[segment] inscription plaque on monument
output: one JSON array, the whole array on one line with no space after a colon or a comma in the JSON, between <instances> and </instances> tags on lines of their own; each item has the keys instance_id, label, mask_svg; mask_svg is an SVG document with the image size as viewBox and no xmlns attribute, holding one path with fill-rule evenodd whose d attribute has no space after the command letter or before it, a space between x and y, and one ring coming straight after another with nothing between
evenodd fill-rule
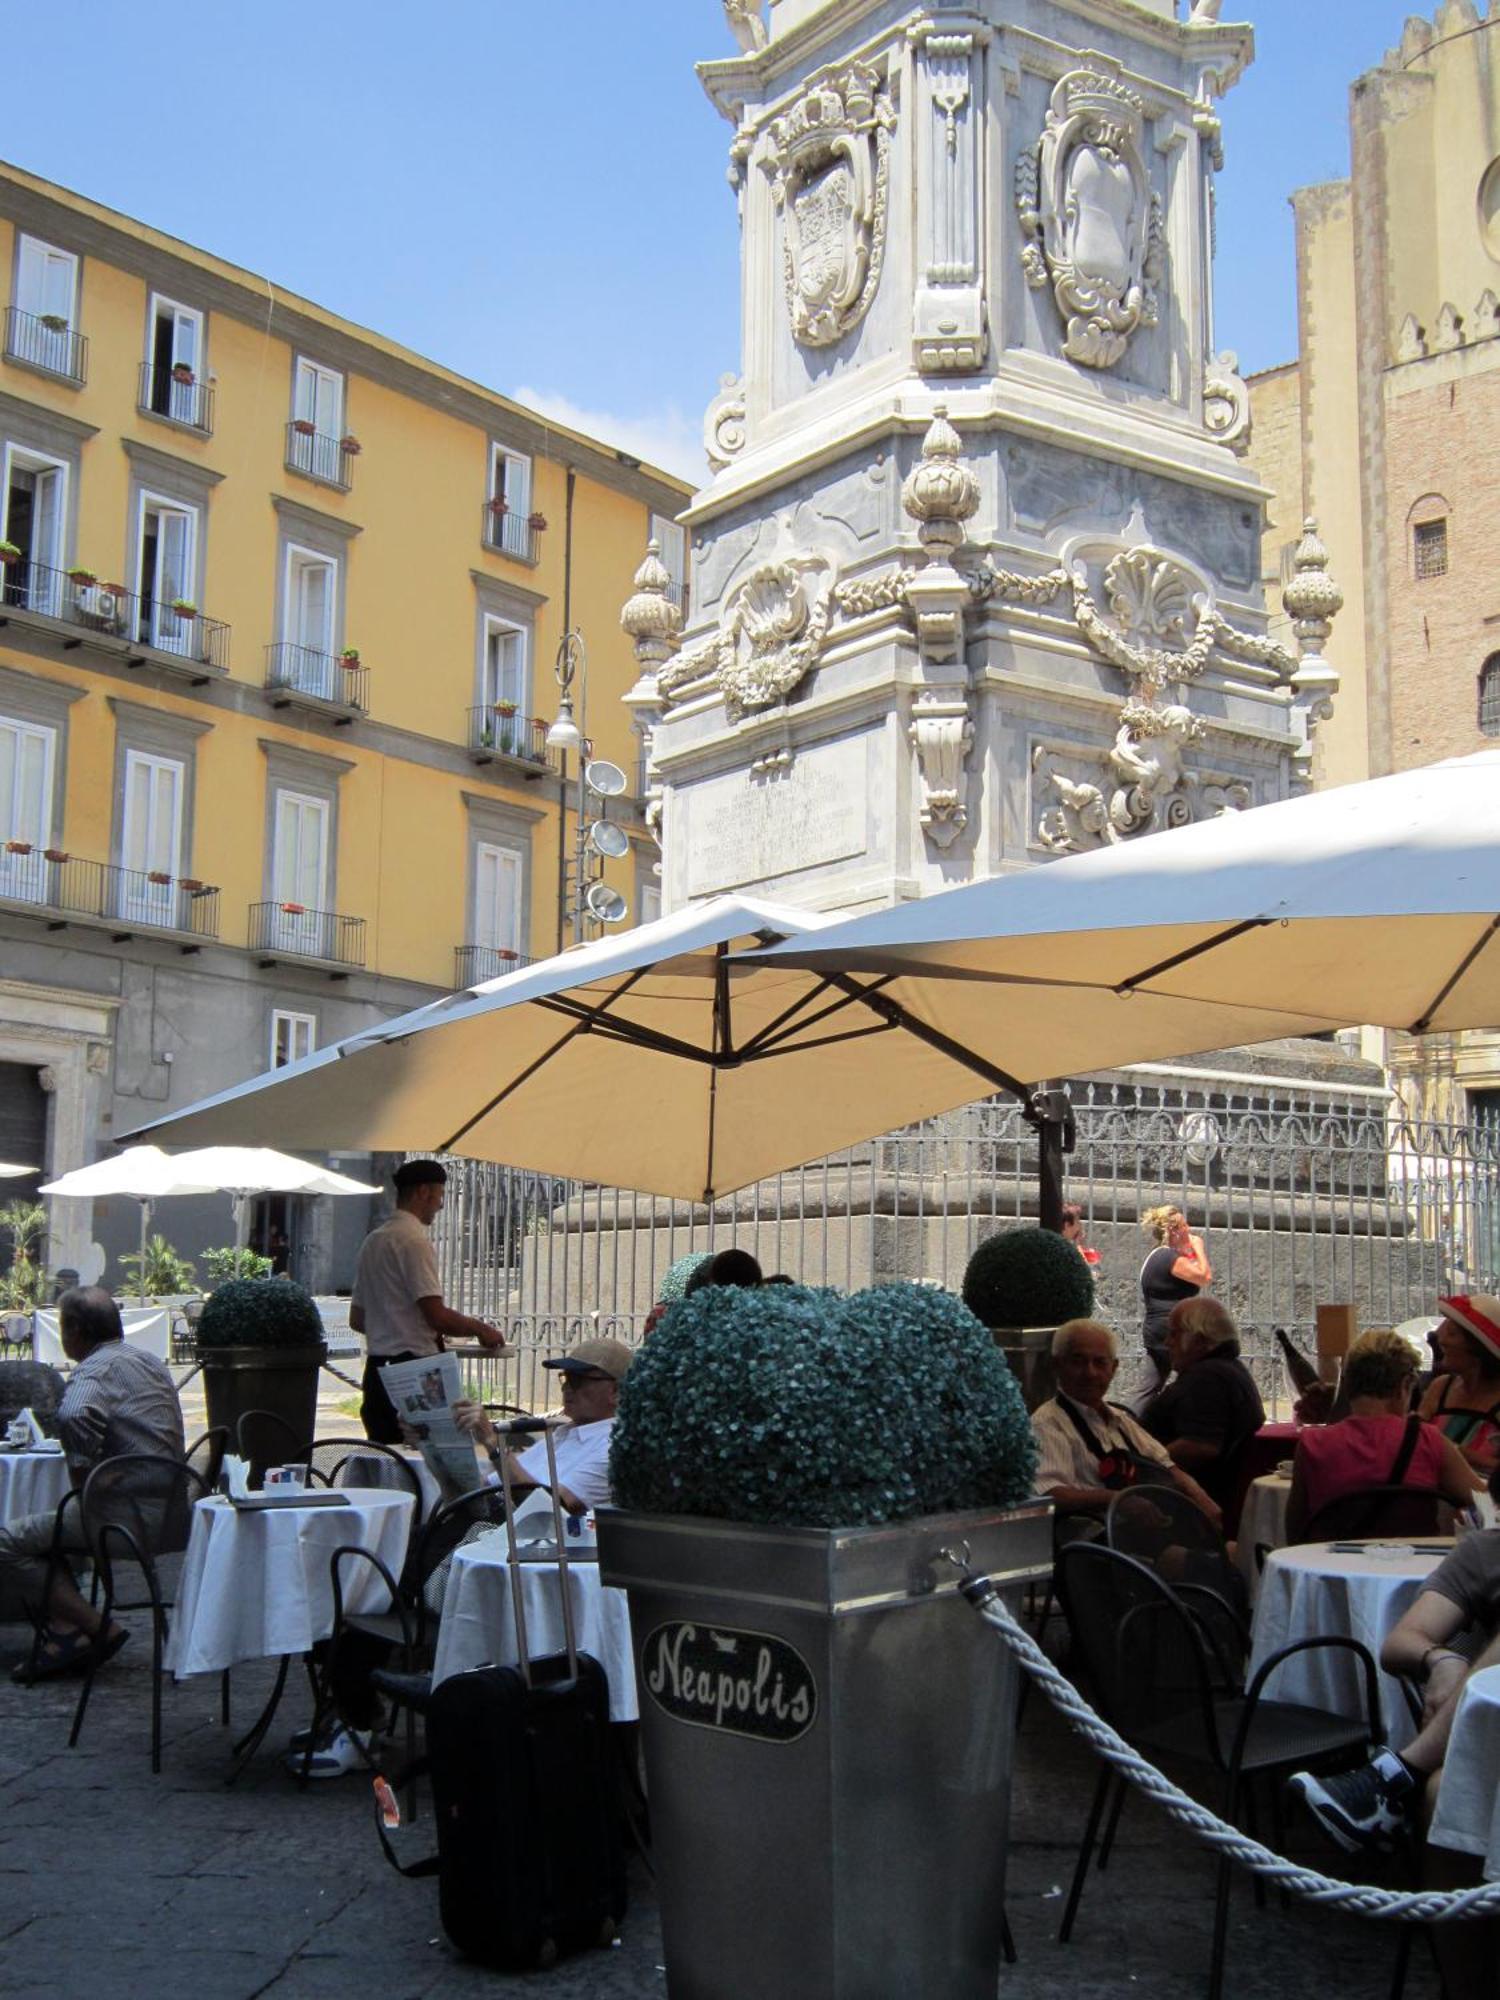
<instances>
[{"instance_id":1,"label":"inscription plaque on monument","mask_svg":"<svg viewBox=\"0 0 1500 2000\"><path fill-rule=\"evenodd\" d=\"M802 750L788 767L763 774L739 769L699 782L685 798L689 814L686 896L695 898L864 855L868 846L867 755L864 735Z\"/></svg>"}]
</instances>

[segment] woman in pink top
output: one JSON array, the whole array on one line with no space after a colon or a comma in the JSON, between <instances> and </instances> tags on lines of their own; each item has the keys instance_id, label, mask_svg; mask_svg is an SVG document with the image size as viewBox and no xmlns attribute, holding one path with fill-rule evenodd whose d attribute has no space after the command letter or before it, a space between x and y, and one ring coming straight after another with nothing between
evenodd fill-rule
<instances>
[{"instance_id":1,"label":"woman in pink top","mask_svg":"<svg viewBox=\"0 0 1500 2000\"><path fill-rule=\"evenodd\" d=\"M1361 1337L1350 1350L1345 1362L1344 1379L1350 1414L1336 1424L1302 1430L1295 1456L1287 1517L1288 1541L1296 1542L1311 1519L1330 1502L1360 1488L1393 1484L1436 1490L1454 1507L1468 1507L1473 1497L1472 1479L1460 1451L1434 1424L1420 1423L1401 1478L1395 1477L1408 1431L1408 1413L1420 1358L1413 1347L1394 1332L1372 1331Z\"/></svg>"}]
</instances>

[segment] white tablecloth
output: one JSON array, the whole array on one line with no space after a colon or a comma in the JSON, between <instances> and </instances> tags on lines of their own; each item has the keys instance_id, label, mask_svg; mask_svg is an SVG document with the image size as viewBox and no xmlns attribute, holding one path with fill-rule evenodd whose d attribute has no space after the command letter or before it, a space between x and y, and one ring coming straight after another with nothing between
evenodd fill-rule
<instances>
[{"instance_id":1,"label":"white tablecloth","mask_svg":"<svg viewBox=\"0 0 1500 2000\"><path fill-rule=\"evenodd\" d=\"M1337 1553L1326 1543L1300 1545L1272 1552L1262 1576L1254 1623L1251 1672L1282 1646L1313 1636L1354 1638L1366 1645L1378 1663L1381 1645L1442 1560L1442 1553L1395 1553L1406 1544L1386 1543L1392 1554L1372 1553L1383 1545L1369 1540L1361 1552ZM1264 1690L1268 1697L1314 1705L1355 1719L1363 1715L1363 1672L1353 1653L1337 1649L1301 1653L1276 1671ZM1382 1673L1377 1681L1388 1740L1398 1750L1415 1731L1398 1681Z\"/></svg>"},{"instance_id":2,"label":"white tablecloth","mask_svg":"<svg viewBox=\"0 0 1500 2000\"><path fill-rule=\"evenodd\" d=\"M1261 1544L1273 1551L1285 1546L1287 1509L1291 1488L1291 1480L1276 1473L1254 1479L1247 1490L1238 1528L1237 1561L1249 1587L1252 1601L1259 1591L1260 1573L1256 1560L1256 1547Z\"/></svg>"},{"instance_id":3,"label":"white tablecloth","mask_svg":"<svg viewBox=\"0 0 1500 2000\"><path fill-rule=\"evenodd\" d=\"M221 1670L246 1660L302 1653L332 1630L333 1612L328 1560L336 1547L347 1544L369 1548L399 1577L415 1505L409 1493L349 1488L347 1507L294 1508L238 1513L220 1495L197 1502L165 1664L178 1677ZM389 1608L389 1598L377 1575L365 1564L345 1567L346 1611L377 1613Z\"/></svg>"},{"instance_id":4,"label":"white tablecloth","mask_svg":"<svg viewBox=\"0 0 1500 2000\"><path fill-rule=\"evenodd\" d=\"M141 1347L165 1361L170 1358L170 1309L158 1306L121 1308L125 1341L131 1345ZM33 1316L33 1355L36 1360L60 1368L71 1367L62 1349L57 1312L50 1309L38 1309Z\"/></svg>"},{"instance_id":5,"label":"white tablecloth","mask_svg":"<svg viewBox=\"0 0 1500 2000\"><path fill-rule=\"evenodd\" d=\"M26 1516L54 1512L71 1484L65 1458L61 1453L29 1452L0 1453L0 1525Z\"/></svg>"},{"instance_id":6,"label":"white tablecloth","mask_svg":"<svg viewBox=\"0 0 1500 2000\"><path fill-rule=\"evenodd\" d=\"M504 1530L498 1530L463 1546L455 1553L445 1595L434 1668L434 1683L485 1663L513 1664L518 1658ZM630 1629L625 1591L603 1585L596 1562L575 1563L568 1566L577 1648L599 1660L609 1681L611 1720L619 1722L635 1721L638 1711ZM521 1565L524 1608L530 1652L534 1658L566 1650L556 1562Z\"/></svg>"},{"instance_id":7,"label":"white tablecloth","mask_svg":"<svg viewBox=\"0 0 1500 2000\"><path fill-rule=\"evenodd\" d=\"M1481 1857L1483 1877L1500 1881L1500 1665L1472 1675L1463 1691L1445 1759L1435 1814L1428 1837L1436 1845Z\"/></svg>"}]
</instances>

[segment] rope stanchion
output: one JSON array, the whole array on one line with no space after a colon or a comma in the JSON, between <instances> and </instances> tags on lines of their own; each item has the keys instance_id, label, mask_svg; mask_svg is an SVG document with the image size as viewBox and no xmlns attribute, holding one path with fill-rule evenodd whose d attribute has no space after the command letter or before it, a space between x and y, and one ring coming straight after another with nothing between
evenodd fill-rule
<instances>
[{"instance_id":1,"label":"rope stanchion","mask_svg":"<svg viewBox=\"0 0 1500 2000\"><path fill-rule=\"evenodd\" d=\"M357 1378L353 1378L336 1366L329 1360L325 1359L321 1365L322 1369L356 1390L363 1390L363 1383Z\"/></svg>"},{"instance_id":2,"label":"rope stanchion","mask_svg":"<svg viewBox=\"0 0 1500 2000\"><path fill-rule=\"evenodd\" d=\"M1278 1887L1323 1907L1359 1916L1414 1923L1437 1923L1500 1916L1500 1881L1452 1891L1391 1891L1342 1881L1292 1863L1223 1820L1188 1795L1138 1753L1092 1709L1005 1605L992 1578L969 1575L960 1589L1072 1728L1127 1780L1213 1849Z\"/></svg>"}]
</instances>

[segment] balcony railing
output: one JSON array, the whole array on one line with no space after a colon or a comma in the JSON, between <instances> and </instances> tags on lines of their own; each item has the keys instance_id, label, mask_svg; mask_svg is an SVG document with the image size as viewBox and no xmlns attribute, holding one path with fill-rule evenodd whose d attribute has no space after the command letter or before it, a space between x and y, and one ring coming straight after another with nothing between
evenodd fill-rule
<instances>
[{"instance_id":1,"label":"balcony railing","mask_svg":"<svg viewBox=\"0 0 1500 2000\"><path fill-rule=\"evenodd\" d=\"M0 845L0 900L63 916L86 918L136 929L169 931L211 941L219 936L219 889L191 878L177 878L162 872L132 870L77 857L61 850L12 841Z\"/></svg>"},{"instance_id":2,"label":"balcony railing","mask_svg":"<svg viewBox=\"0 0 1500 2000\"><path fill-rule=\"evenodd\" d=\"M177 367L147 361L141 364L137 406L143 411L204 435L211 434L213 426L214 392L211 386Z\"/></svg>"},{"instance_id":3,"label":"balcony railing","mask_svg":"<svg viewBox=\"0 0 1500 2000\"><path fill-rule=\"evenodd\" d=\"M196 681L208 678L193 671L202 666L225 672L229 666L230 626L192 609L175 610L174 605L98 579L82 568L67 571L30 561L25 556L0 566L0 605L49 617L95 637L151 648L165 666L171 659L182 663ZM145 659L127 658L128 666L146 665Z\"/></svg>"},{"instance_id":4,"label":"balcony railing","mask_svg":"<svg viewBox=\"0 0 1500 2000\"><path fill-rule=\"evenodd\" d=\"M532 957L506 948L471 945L455 946L454 989L467 988L521 969L535 962Z\"/></svg>"},{"instance_id":5,"label":"balcony railing","mask_svg":"<svg viewBox=\"0 0 1500 2000\"><path fill-rule=\"evenodd\" d=\"M540 531L532 527L528 516L502 507L492 500L483 505L481 535L485 547L533 565L538 561Z\"/></svg>"},{"instance_id":6,"label":"balcony railing","mask_svg":"<svg viewBox=\"0 0 1500 2000\"><path fill-rule=\"evenodd\" d=\"M344 967L361 968L365 965L365 926L364 919L307 908L294 902L260 902L249 906L249 946L253 950L275 955L265 960L268 965L285 957L315 960Z\"/></svg>"},{"instance_id":7,"label":"balcony railing","mask_svg":"<svg viewBox=\"0 0 1500 2000\"><path fill-rule=\"evenodd\" d=\"M482 764L498 756L506 756L538 768L547 768L552 761L545 741L548 724L540 718L501 713L492 705L482 705L468 709L467 744L476 762Z\"/></svg>"},{"instance_id":8,"label":"balcony railing","mask_svg":"<svg viewBox=\"0 0 1500 2000\"><path fill-rule=\"evenodd\" d=\"M6 309L5 358L82 385L86 381L88 341L55 315L38 315L22 311L12 306Z\"/></svg>"},{"instance_id":9,"label":"balcony railing","mask_svg":"<svg viewBox=\"0 0 1500 2000\"><path fill-rule=\"evenodd\" d=\"M317 431L301 419L289 421L286 427L286 468L347 492L352 484L352 463L355 453L347 447L344 439Z\"/></svg>"},{"instance_id":10,"label":"balcony railing","mask_svg":"<svg viewBox=\"0 0 1500 2000\"><path fill-rule=\"evenodd\" d=\"M355 661L296 643L280 642L267 645L264 687L271 693L274 706L285 707L301 702L344 712L335 720L347 722L366 711L368 670Z\"/></svg>"}]
</instances>

